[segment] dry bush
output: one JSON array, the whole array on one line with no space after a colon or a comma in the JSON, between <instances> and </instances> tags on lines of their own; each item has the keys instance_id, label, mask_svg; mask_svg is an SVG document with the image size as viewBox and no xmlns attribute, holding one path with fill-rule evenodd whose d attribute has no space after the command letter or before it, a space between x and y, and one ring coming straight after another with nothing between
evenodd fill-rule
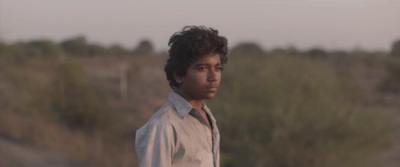
<instances>
[{"instance_id":1,"label":"dry bush","mask_svg":"<svg viewBox=\"0 0 400 167\"><path fill-rule=\"evenodd\" d=\"M378 86L377 89L382 92L387 92L400 93L400 58L399 60L396 56L395 58L392 58L387 61L386 66L387 75L381 82Z\"/></svg>"},{"instance_id":2,"label":"dry bush","mask_svg":"<svg viewBox=\"0 0 400 167\"><path fill-rule=\"evenodd\" d=\"M57 75L54 94L54 106L61 120L66 123L69 127L81 129L92 130L100 128L107 128L114 123L117 116L110 106L108 106L106 97L102 93L101 89L90 83L86 74L80 64L76 62L66 62L61 65L58 70Z\"/></svg>"},{"instance_id":3,"label":"dry bush","mask_svg":"<svg viewBox=\"0 0 400 167\"><path fill-rule=\"evenodd\" d=\"M358 97L358 89L351 89L353 84L345 83L337 74L335 67L326 61L322 61L295 57L264 56L255 56L245 58L232 58L223 74L223 82L216 98L210 102L210 106L216 115L221 134L222 166L273 166L280 167L339 166L343 167L350 166L362 166L368 163L367 159L377 154L383 149L390 145L392 138L392 122L389 116L377 111L372 112L360 110L358 104L351 98ZM345 82L352 82L349 78Z\"/></svg>"},{"instance_id":4,"label":"dry bush","mask_svg":"<svg viewBox=\"0 0 400 167\"><path fill-rule=\"evenodd\" d=\"M49 150L60 153L65 156L68 161L83 164L90 164L100 166L130 166L137 163L134 155L132 139L127 137L120 131L115 129L122 128L118 121L118 117L119 113L112 109L108 104L108 100L102 93L101 87L89 81L85 73L81 68L79 63L69 62L60 65L56 62L48 60L32 60L23 65L11 61L5 62L0 62L0 140L6 139L20 144L22 148L40 148L37 154L41 154L42 149ZM18 155L1 152L2 156L7 156L23 165L33 165L31 161L26 161ZM66 100L63 103L66 108L60 109L60 99ZM66 89L60 89L60 86ZM13 162L11 164L18 165Z\"/></svg>"}]
</instances>

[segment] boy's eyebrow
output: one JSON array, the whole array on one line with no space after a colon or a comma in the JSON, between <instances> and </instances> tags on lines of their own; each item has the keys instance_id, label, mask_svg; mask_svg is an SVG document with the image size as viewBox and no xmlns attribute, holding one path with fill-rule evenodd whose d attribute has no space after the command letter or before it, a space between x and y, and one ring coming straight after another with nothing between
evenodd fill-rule
<instances>
[{"instance_id":1,"label":"boy's eyebrow","mask_svg":"<svg viewBox=\"0 0 400 167\"><path fill-rule=\"evenodd\" d=\"M206 63L197 63L199 64L195 64L195 66L209 66L212 64ZM221 63L219 63L215 65L219 66L217 65L223 65Z\"/></svg>"},{"instance_id":2,"label":"boy's eyebrow","mask_svg":"<svg viewBox=\"0 0 400 167\"><path fill-rule=\"evenodd\" d=\"M209 66L211 64L203 63L197 63L199 64L195 64L195 66Z\"/></svg>"}]
</instances>

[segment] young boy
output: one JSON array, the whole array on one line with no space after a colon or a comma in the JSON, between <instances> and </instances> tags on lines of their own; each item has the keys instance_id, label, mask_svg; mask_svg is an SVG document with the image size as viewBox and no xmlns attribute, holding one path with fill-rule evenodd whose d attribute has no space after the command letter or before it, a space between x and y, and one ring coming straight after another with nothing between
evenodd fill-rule
<instances>
[{"instance_id":1,"label":"young boy","mask_svg":"<svg viewBox=\"0 0 400 167\"><path fill-rule=\"evenodd\" d=\"M169 58L165 67L166 76L173 91L169 94L168 102L161 107L150 119L144 126L137 130L136 135L136 150L140 163L140 167L219 167L219 146L220 138L218 128L215 120L211 112L204 103L203 100L212 99L215 95L220 84L222 67L227 61L227 38L218 35L218 31L211 28L207 28L203 26L186 26L179 32L172 35L169 42Z\"/></svg>"}]
</instances>

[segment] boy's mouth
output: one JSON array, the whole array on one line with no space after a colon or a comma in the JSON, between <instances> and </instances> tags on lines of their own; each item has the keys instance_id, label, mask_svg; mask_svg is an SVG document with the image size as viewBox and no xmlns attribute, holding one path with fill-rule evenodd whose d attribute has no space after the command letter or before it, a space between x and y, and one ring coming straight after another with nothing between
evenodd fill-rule
<instances>
[{"instance_id":1,"label":"boy's mouth","mask_svg":"<svg viewBox=\"0 0 400 167\"><path fill-rule=\"evenodd\" d=\"M207 90L212 92L216 92L218 88L219 87L213 86L209 86L211 87L206 87Z\"/></svg>"}]
</instances>

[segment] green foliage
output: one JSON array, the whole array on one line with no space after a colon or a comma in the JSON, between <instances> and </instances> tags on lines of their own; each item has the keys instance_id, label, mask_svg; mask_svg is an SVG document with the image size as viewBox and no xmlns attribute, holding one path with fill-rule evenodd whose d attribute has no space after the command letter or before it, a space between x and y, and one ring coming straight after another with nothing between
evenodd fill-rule
<instances>
[{"instance_id":1,"label":"green foliage","mask_svg":"<svg viewBox=\"0 0 400 167\"><path fill-rule=\"evenodd\" d=\"M87 44L86 38L82 36L81 36L73 38L69 39L68 39L60 43L60 44L63 49L65 53L72 55L76 55L83 56L87 54L88 53Z\"/></svg>"},{"instance_id":2,"label":"green foliage","mask_svg":"<svg viewBox=\"0 0 400 167\"><path fill-rule=\"evenodd\" d=\"M230 167L241 166L269 166L280 167L339 166L343 167L350 166L361 166L368 162L367 158L377 153L390 143L390 122L382 113L376 112L358 111L345 94L353 90L345 88L348 84L343 84L336 74L335 69L326 62L296 57L268 56L260 56L247 58L232 57L223 74L223 82L216 98L209 103L217 118L221 134L221 154L222 166Z\"/></svg>"},{"instance_id":3,"label":"green foliage","mask_svg":"<svg viewBox=\"0 0 400 167\"><path fill-rule=\"evenodd\" d=\"M58 45L49 40L35 40L27 43L21 42L13 44L9 44L3 43L0 46L0 58L7 60L11 60L13 62L22 63L26 63L28 59L35 58L40 58L53 59L58 58L62 55L62 51Z\"/></svg>"},{"instance_id":4,"label":"green foliage","mask_svg":"<svg viewBox=\"0 0 400 167\"><path fill-rule=\"evenodd\" d=\"M235 56L235 55L244 56L252 55L259 56L264 54L264 51L258 44L254 43L242 43L237 45L231 50L230 55Z\"/></svg>"},{"instance_id":5,"label":"green foliage","mask_svg":"<svg viewBox=\"0 0 400 167\"><path fill-rule=\"evenodd\" d=\"M317 59L326 59L328 56L327 52L324 50L319 48L315 48L310 50L306 53L312 58Z\"/></svg>"},{"instance_id":6,"label":"green foliage","mask_svg":"<svg viewBox=\"0 0 400 167\"><path fill-rule=\"evenodd\" d=\"M39 158L54 159L50 157L43 157L49 154L42 155L43 151L58 152L69 156L61 159L66 163L70 161L98 166L123 166L121 162L132 164L137 161L130 158L132 154L133 142L124 138L120 127L116 130L107 127L122 126L118 116L119 112L115 112L108 106L109 102L101 92L104 92L95 84L91 83L83 71L81 65L75 62L67 62L60 65L58 61L46 59L29 59L23 65L6 59L0 59L0 142L11 140L13 148L20 150L25 154L17 154L6 149L0 149L0 153L7 161L9 157L26 166L30 166L34 163L39 162L35 157L29 161L24 158L29 155L39 154ZM11 166L16 165L12 162ZM115 125L116 121L119 125ZM28 150L28 154L24 153Z\"/></svg>"},{"instance_id":7,"label":"green foliage","mask_svg":"<svg viewBox=\"0 0 400 167\"><path fill-rule=\"evenodd\" d=\"M34 40L36 41L31 41L27 43L28 47L32 48L33 51L31 51L35 53L31 55L37 55L37 57L41 56L42 57L59 57L62 53L62 51L60 47L56 44L49 40Z\"/></svg>"},{"instance_id":8,"label":"green foliage","mask_svg":"<svg viewBox=\"0 0 400 167\"><path fill-rule=\"evenodd\" d=\"M6 43L2 44L2 47L0 51L0 58L7 61L8 60L10 60L14 62L23 63L27 60L25 59L29 56L25 53L24 45L23 43L9 44L4 44Z\"/></svg>"},{"instance_id":9,"label":"green foliage","mask_svg":"<svg viewBox=\"0 0 400 167\"><path fill-rule=\"evenodd\" d=\"M391 51L391 55L394 56L400 57L400 40L398 40L392 44Z\"/></svg>"},{"instance_id":10,"label":"green foliage","mask_svg":"<svg viewBox=\"0 0 400 167\"><path fill-rule=\"evenodd\" d=\"M38 114L46 113L51 110L51 106L48 104L51 99L50 92L51 81L45 74L32 71L32 64L25 64L24 66L18 65L10 65L10 61L9 63L4 61L0 63L0 71L2 75L0 77L0 107L2 112L12 111L15 113L31 116Z\"/></svg>"},{"instance_id":11,"label":"green foliage","mask_svg":"<svg viewBox=\"0 0 400 167\"><path fill-rule=\"evenodd\" d=\"M109 48L103 46L98 44L92 44L88 43L85 37L81 36L73 38L69 39L68 39L60 43L61 46L66 54L76 56L96 56L117 55L126 55L130 54L126 49L118 45L114 45Z\"/></svg>"},{"instance_id":12,"label":"green foliage","mask_svg":"<svg viewBox=\"0 0 400 167\"><path fill-rule=\"evenodd\" d=\"M148 40L141 40L137 47L136 48L133 52L134 52L134 54L142 56L150 55L154 53L153 47L152 43Z\"/></svg>"},{"instance_id":13,"label":"green foliage","mask_svg":"<svg viewBox=\"0 0 400 167\"><path fill-rule=\"evenodd\" d=\"M104 95L101 93L100 89L90 83L83 69L79 63L71 61L63 64L59 67L57 74L55 90L55 107L59 114L62 121L66 123L70 127L91 130L101 128L108 128L115 120L116 116L115 114L108 105Z\"/></svg>"},{"instance_id":14,"label":"green foliage","mask_svg":"<svg viewBox=\"0 0 400 167\"><path fill-rule=\"evenodd\" d=\"M88 51L87 55L90 56L97 56L101 55L103 56L108 54L108 52L107 48L104 48L103 46L96 44L90 44L88 45L87 46L87 53Z\"/></svg>"},{"instance_id":15,"label":"green foliage","mask_svg":"<svg viewBox=\"0 0 400 167\"><path fill-rule=\"evenodd\" d=\"M378 86L378 90L384 92L390 92L399 93L400 91L400 60L396 59L392 59L389 61L387 61L386 65L386 69L388 73L388 74L381 82Z\"/></svg>"},{"instance_id":16,"label":"green foliage","mask_svg":"<svg viewBox=\"0 0 400 167\"><path fill-rule=\"evenodd\" d=\"M129 52L125 49L122 47L118 45L113 45L109 48L109 52L111 56L124 56L129 55Z\"/></svg>"},{"instance_id":17,"label":"green foliage","mask_svg":"<svg viewBox=\"0 0 400 167\"><path fill-rule=\"evenodd\" d=\"M293 46L288 46L285 48L275 48L268 52L268 54L273 55L277 55L284 56L282 55L289 56L297 56L302 54L302 52L295 47Z\"/></svg>"},{"instance_id":18,"label":"green foliage","mask_svg":"<svg viewBox=\"0 0 400 167\"><path fill-rule=\"evenodd\" d=\"M106 47L102 45L94 43L88 43L84 36L80 36L68 39L67 39L58 44L55 43L50 40L35 40L27 42L20 42L12 44L8 44L0 41L0 58L5 59L12 60L19 63L24 63L31 58L58 58L62 57L66 55L71 56L105 56L109 55L114 56L125 56L134 54L137 55L151 55L155 53L152 43L148 40L142 40L134 51L130 51L124 48L119 45L113 45L110 47Z\"/></svg>"},{"instance_id":19,"label":"green foliage","mask_svg":"<svg viewBox=\"0 0 400 167\"><path fill-rule=\"evenodd\" d=\"M46 143L46 138L52 135L51 132L47 132L41 127L43 123L53 118L53 108L51 104L52 98L52 81L47 72L52 72L46 66L39 62L43 61L43 59L32 59L22 64L16 63L12 60L5 60L0 61L0 132L1 136L15 140L33 143ZM47 61L50 65L54 61Z\"/></svg>"}]
</instances>

